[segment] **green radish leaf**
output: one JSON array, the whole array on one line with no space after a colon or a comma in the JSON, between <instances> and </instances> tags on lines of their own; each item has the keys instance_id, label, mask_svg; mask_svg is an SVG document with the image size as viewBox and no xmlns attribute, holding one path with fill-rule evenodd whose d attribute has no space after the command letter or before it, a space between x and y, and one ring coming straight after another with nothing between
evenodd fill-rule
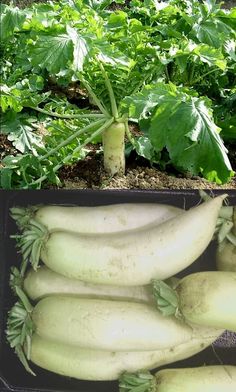
<instances>
[{"instance_id":1,"label":"green radish leaf","mask_svg":"<svg viewBox=\"0 0 236 392\"><path fill-rule=\"evenodd\" d=\"M214 181L220 184L227 182L234 175L231 165L227 156L227 151L219 134L220 129L214 123L211 109L208 101L203 98L185 97L185 101L179 97L167 100L166 102L159 106L152 118L150 129L150 138L154 147L158 150L162 150L165 146L169 153L171 160L175 166L181 170L189 171L193 175L201 174L210 181Z\"/></svg>"},{"instance_id":2,"label":"green radish leaf","mask_svg":"<svg viewBox=\"0 0 236 392\"><path fill-rule=\"evenodd\" d=\"M153 293L157 306L157 308L161 311L164 316L176 315L178 314L178 310L179 302L178 296L174 289L173 289L169 286L165 282L157 280L154 280L152 284L153 284Z\"/></svg>"},{"instance_id":3,"label":"green radish leaf","mask_svg":"<svg viewBox=\"0 0 236 392\"><path fill-rule=\"evenodd\" d=\"M235 143L236 139L236 116L233 116L227 120L224 121L219 123L219 125L222 129L222 130L221 134L224 140L230 142Z\"/></svg>"},{"instance_id":4,"label":"green radish leaf","mask_svg":"<svg viewBox=\"0 0 236 392\"><path fill-rule=\"evenodd\" d=\"M40 255L41 249L46 240L48 236L48 232L45 226L39 223L33 219L30 219L25 229L22 234L17 236L16 239L17 243L17 247L22 255L23 259L23 264L30 263L35 270L37 270L39 263L40 259ZM19 291L18 295L21 299L24 305L27 310L27 304L24 300L23 292ZM18 289L16 286L16 292Z\"/></svg>"},{"instance_id":5,"label":"green radish leaf","mask_svg":"<svg viewBox=\"0 0 236 392\"><path fill-rule=\"evenodd\" d=\"M72 28L69 26L67 26L67 32L72 41L74 46L73 57L73 70L76 71L82 71L83 69L84 61L89 51L88 44L84 38L84 37L79 34L76 29Z\"/></svg>"},{"instance_id":6,"label":"green radish leaf","mask_svg":"<svg viewBox=\"0 0 236 392\"><path fill-rule=\"evenodd\" d=\"M44 86L44 78L42 76L38 75L30 75L29 80L29 86L30 90L35 91L39 91L43 90Z\"/></svg>"},{"instance_id":7,"label":"green radish leaf","mask_svg":"<svg viewBox=\"0 0 236 392\"><path fill-rule=\"evenodd\" d=\"M184 73L186 71L189 59L189 55L187 54L182 54L184 55L180 55L176 56L175 61L181 73Z\"/></svg>"},{"instance_id":8,"label":"green radish leaf","mask_svg":"<svg viewBox=\"0 0 236 392\"><path fill-rule=\"evenodd\" d=\"M124 11L118 10L116 12L111 14L108 20L107 27L109 29L116 30L114 29L119 29L125 25L126 25L128 16Z\"/></svg>"},{"instance_id":9,"label":"green radish leaf","mask_svg":"<svg viewBox=\"0 0 236 392\"><path fill-rule=\"evenodd\" d=\"M136 151L138 155L143 157L153 163L156 163L160 161L160 154L157 153L159 152L156 152L149 138L144 136L141 136L136 139L135 140L134 146Z\"/></svg>"},{"instance_id":10,"label":"green radish leaf","mask_svg":"<svg viewBox=\"0 0 236 392\"><path fill-rule=\"evenodd\" d=\"M41 94L36 91L32 91L33 87L32 84L30 87L30 81L28 78L26 81L27 85L23 87L22 83L19 82L11 87L4 85L0 86L0 106L5 114L10 108L15 112L22 112L23 107L38 106L38 104L48 99L50 92L41 93ZM8 116L11 117L11 115Z\"/></svg>"},{"instance_id":11,"label":"green radish leaf","mask_svg":"<svg viewBox=\"0 0 236 392\"><path fill-rule=\"evenodd\" d=\"M1 40L5 40L14 34L14 32L21 29L26 18L26 12L22 11L18 7L8 6L3 5L1 8L0 22L1 26Z\"/></svg>"},{"instance_id":12,"label":"green radish leaf","mask_svg":"<svg viewBox=\"0 0 236 392\"><path fill-rule=\"evenodd\" d=\"M44 169L37 157L30 154L20 155L21 154L14 156L8 155L2 160L3 170L6 168L10 169L12 171L11 182L11 187L14 188L16 182L21 189L27 186L28 183L32 182L32 180L44 174Z\"/></svg>"},{"instance_id":13,"label":"green radish leaf","mask_svg":"<svg viewBox=\"0 0 236 392\"><path fill-rule=\"evenodd\" d=\"M144 372L139 372L136 374L129 373L125 373L120 377L119 382L119 392L152 392L156 391L155 382L155 378L151 374L151 373L147 371L142 371Z\"/></svg>"},{"instance_id":14,"label":"green radish leaf","mask_svg":"<svg viewBox=\"0 0 236 392\"><path fill-rule=\"evenodd\" d=\"M227 65L227 60L225 59L223 54L221 50L213 48L208 45L204 44L200 44L202 45L199 45L194 49L192 53L198 56L200 60L204 63L206 63L210 66L216 66L222 70L225 70Z\"/></svg>"},{"instance_id":15,"label":"green radish leaf","mask_svg":"<svg viewBox=\"0 0 236 392\"><path fill-rule=\"evenodd\" d=\"M0 106L3 112L5 112L9 109L13 109L16 112L20 112L23 108L20 98L21 98L21 94L19 90L15 88L14 87L10 88L6 85L2 85L1 87L0 85Z\"/></svg>"},{"instance_id":16,"label":"green radish leaf","mask_svg":"<svg viewBox=\"0 0 236 392\"><path fill-rule=\"evenodd\" d=\"M236 6L228 11L228 13L223 12L219 13L219 17L221 21L225 24L229 26L235 31L236 31Z\"/></svg>"},{"instance_id":17,"label":"green radish leaf","mask_svg":"<svg viewBox=\"0 0 236 392\"><path fill-rule=\"evenodd\" d=\"M136 94L131 95L124 98L121 103L121 107L124 113L128 113L131 118L135 120L147 119L151 114L158 104L159 104L168 97L175 96L177 89L173 84L156 83L152 85L148 85L140 92Z\"/></svg>"},{"instance_id":18,"label":"green radish leaf","mask_svg":"<svg viewBox=\"0 0 236 392\"><path fill-rule=\"evenodd\" d=\"M200 42L208 44L209 46L213 46L215 48L219 48L222 42L217 33L217 30L215 24L210 21L206 21L203 23L194 25L193 28L194 33L195 31L196 36Z\"/></svg>"},{"instance_id":19,"label":"green radish leaf","mask_svg":"<svg viewBox=\"0 0 236 392\"><path fill-rule=\"evenodd\" d=\"M199 24L195 24L193 27L193 31L196 35L197 39L202 43L208 44L208 45L213 47L214 48L219 48L223 45L225 40L225 36L231 33L233 33L232 29L224 23L219 20L219 19L210 17L210 20L204 20Z\"/></svg>"},{"instance_id":20,"label":"green radish leaf","mask_svg":"<svg viewBox=\"0 0 236 392\"><path fill-rule=\"evenodd\" d=\"M39 64L41 68L46 68L50 73L54 74L58 73L61 69L64 69L73 58L73 45L71 37L67 34L63 34L55 35L46 34L44 35L40 35L35 44L31 49L31 61L34 66Z\"/></svg>"},{"instance_id":21,"label":"green radish leaf","mask_svg":"<svg viewBox=\"0 0 236 392\"><path fill-rule=\"evenodd\" d=\"M35 147L43 147L44 145L42 141L42 136L39 135L35 129L30 126L28 121L25 117L20 117L14 121L14 128L12 122L10 128L8 125L8 140L12 142L13 146L22 153L32 151L33 155L37 155L37 151ZM6 123L4 129L6 133L7 128L7 124Z\"/></svg>"},{"instance_id":22,"label":"green radish leaf","mask_svg":"<svg viewBox=\"0 0 236 392\"><path fill-rule=\"evenodd\" d=\"M178 170L187 171L194 175L202 174L206 178L219 184L225 183L234 175L227 155L227 151L219 134L220 129L216 125L213 120L213 116L209 100L192 96L194 94L187 89L179 88L171 84L167 85L159 83L155 85L146 86L143 91L135 95L127 97L122 101L123 110L129 112L130 117L140 120L143 124L145 120L145 127L149 126L148 134L155 151L160 152L166 147L172 162Z\"/></svg>"},{"instance_id":23,"label":"green radish leaf","mask_svg":"<svg viewBox=\"0 0 236 392\"><path fill-rule=\"evenodd\" d=\"M227 40L224 45L224 48L226 52L231 59L236 62L236 44L235 40L231 39L232 40Z\"/></svg>"},{"instance_id":24,"label":"green radish leaf","mask_svg":"<svg viewBox=\"0 0 236 392\"><path fill-rule=\"evenodd\" d=\"M19 287L16 286L16 291L17 295L20 295L20 299L12 308L9 312L7 322L7 328L6 332L7 340L11 348L14 348L17 355L19 359L27 371L33 375L35 375L33 371L29 368L28 362L25 356L24 349L25 347L27 352L29 351L27 346L30 345L31 338L34 331L34 326L32 322L31 318L29 314L33 309L28 299ZM21 297L24 301L22 303Z\"/></svg>"}]
</instances>

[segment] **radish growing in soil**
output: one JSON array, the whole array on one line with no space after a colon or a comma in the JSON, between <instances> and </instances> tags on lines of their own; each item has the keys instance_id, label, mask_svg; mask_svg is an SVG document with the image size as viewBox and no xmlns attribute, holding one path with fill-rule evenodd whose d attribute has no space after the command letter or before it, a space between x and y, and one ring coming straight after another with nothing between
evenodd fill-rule
<instances>
[{"instance_id":1,"label":"radish growing in soil","mask_svg":"<svg viewBox=\"0 0 236 392\"><path fill-rule=\"evenodd\" d=\"M216 5L209 11L208 1L199 7L198 1L194 0L190 8L180 1L177 5L175 0L166 13L165 9L157 9L155 1L149 3L149 15L143 16L146 12L146 5L139 7L128 7L123 3L122 10L112 12L109 8L110 2L72 1L68 3L61 1L50 2L47 9L35 4L25 10L20 10L12 4L2 6L2 30L4 64L6 64L1 91L2 98L0 103L3 114L4 131L20 153L16 156L6 155L0 168L0 183L3 188L41 188L44 181L59 185L60 181L56 174L63 165L75 163L87 154L89 144L102 143L103 165L109 176L125 173L125 155L133 151L153 163L168 167L170 162L176 169L195 175L200 175L220 185L229 181L234 175L219 129L218 121L223 117L217 112L221 106L226 110L228 103L227 97L233 95L233 60L224 47L224 43L235 41L235 32L228 20L228 15ZM193 29L188 29L185 25L195 26L196 20L201 20L203 11L207 16L209 25L214 24L215 40L210 40ZM183 22L178 22L178 31L175 35L169 27L178 14ZM223 97L220 89L215 90L215 82L221 85L222 71L225 76L222 88L228 93ZM129 129L129 121L140 125L135 137ZM52 15L53 24L60 26L59 30L52 28L51 23L46 23L49 8ZM178 53L183 51L183 41L186 47L180 62ZM158 12L158 26L151 20ZM15 125L17 131L13 130L12 119L14 115L16 119ZM14 19L17 14L17 23L9 23L9 19ZM171 42L173 49L162 42ZM42 128L47 135L36 131ZM214 23L217 16L221 23ZM73 105L71 100L73 90Z\"/></svg>"}]
</instances>

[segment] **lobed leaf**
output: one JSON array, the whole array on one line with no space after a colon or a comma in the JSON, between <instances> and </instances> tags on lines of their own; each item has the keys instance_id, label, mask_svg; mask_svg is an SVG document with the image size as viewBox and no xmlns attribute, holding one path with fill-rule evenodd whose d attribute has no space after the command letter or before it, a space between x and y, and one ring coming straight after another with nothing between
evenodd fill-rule
<instances>
[{"instance_id":1,"label":"lobed leaf","mask_svg":"<svg viewBox=\"0 0 236 392\"><path fill-rule=\"evenodd\" d=\"M73 58L73 46L71 37L67 34L63 34L55 35L46 34L44 35L40 35L35 44L31 49L31 60L33 65L39 64L42 69L45 68L51 73L54 74L58 73L60 70L66 68L68 64Z\"/></svg>"},{"instance_id":2,"label":"lobed leaf","mask_svg":"<svg viewBox=\"0 0 236 392\"><path fill-rule=\"evenodd\" d=\"M197 175L201 174L210 181L214 181L219 184L227 182L234 174L227 155L227 151L219 134L220 129L215 125L208 102L202 98L189 97L186 101L181 100L179 96L174 99L172 99L158 106L156 111L151 120L150 133L150 138L155 148L159 151L166 147L169 153L172 163L180 170L189 172L193 175Z\"/></svg>"},{"instance_id":3,"label":"lobed leaf","mask_svg":"<svg viewBox=\"0 0 236 392\"><path fill-rule=\"evenodd\" d=\"M9 6L5 6L5 8L2 7L0 14L1 34L1 38L3 41L10 37L14 34L14 32L21 29L26 18L26 13L18 8L18 7Z\"/></svg>"}]
</instances>

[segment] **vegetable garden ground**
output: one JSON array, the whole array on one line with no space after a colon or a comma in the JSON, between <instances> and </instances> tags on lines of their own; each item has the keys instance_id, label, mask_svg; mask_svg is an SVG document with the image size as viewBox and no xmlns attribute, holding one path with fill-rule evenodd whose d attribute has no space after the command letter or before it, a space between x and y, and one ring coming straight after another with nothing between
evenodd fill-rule
<instances>
[{"instance_id":1,"label":"vegetable garden ground","mask_svg":"<svg viewBox=\"0 0 236 392\"><path fill-rule=\"evenodd\" d=\"M216 189L220 187L217 184L207 181L200 177L194 177L179 174L174 171L172 173L161 170L155 167L151 167L148 161L138 158L136 159L130 158L127 163L127 171L125 175L120 175L110 179L103 169L101 157L96 154L96 150L91 146L91 153L82 161L70 166L65 166L60 173L60 177L64 189L153 189ZM0 136L0 156L3 157L7 154L15 152L10 143L5 137ZM233 169L236 171L236 146L233 145L230 152ZM222 189L236 189L236 178L234 177L230 183L221 186ZM52 184L50 187L53 188Z\"/></svg>"},{"instance_id":2,"label":"vegetable garden ground","mask_svg":"<svg viewBox=\"0 0 236 392\"><path fill-rule=\"evenodd\" d=\"M37 188L148 189L188 189L213 188L236 189L236 114L235 110L236 92L236 57L235 53L236 17L235 1L226 1L221 10L214 0L205 1L200 8L197 1L173 1L156 3L151 0L140 0L111 2L107 0L101 2L91 1L61 1L38 7L38 1L14 1L20 12L3 8L3 37L6 42L3 52L5 64L2 75L3 89L2 107L3 113L3 133L0 137L0 188L8 189L21 188ZM94 138L89 140L86 132L58 149L63 140L71 138L71 133L87 127L98 122L99 116L112 125L120 123L125 129L125 169L118 152L113 167L106 167L113 158L104 143L98 126L93 129ZM62 51L50 58L50 45L45 44L48 40ZM75 21L82 9L86 16L84 20ZM92 28L86 24L91 18L97 21ZM68 121L64 122L54 117L54 112ZM86 116L86 120L75 120L75 116ZM103 152L108 157L104 168ZM14 52L16 41L19 46L18 53ZM98 109L105 109L105 114L98 114ZM97 119L92 122L90 117L95 115ZM84 11L86 6L91 6L91 10Z\"/></svg>"}]
</instances>

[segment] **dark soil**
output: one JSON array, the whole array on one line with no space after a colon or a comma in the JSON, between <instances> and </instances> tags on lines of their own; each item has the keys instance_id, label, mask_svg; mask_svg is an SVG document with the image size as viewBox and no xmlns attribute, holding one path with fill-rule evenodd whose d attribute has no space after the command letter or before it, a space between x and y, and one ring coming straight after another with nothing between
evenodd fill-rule
<instances>
[{"instance_id":1,"label":"dark soil","mask_svg":"<svg viewBox=\"0 0 236 392\"><path fill-rule=\"evenodd\" d=\"M127 159L126 171L125 175L118 175L112 178L111 178L104 172L102 164L102 155L98 155L93 149L84 161L80 161L74 165L64 167L60 172L59 176L65 188L70 189L156 189L214 189L218 188L227 189L236 189L236 177L234 177L230 183L221 186L209 182L197 176L193 177L187 174L185 175L177 173L173 168L172 173L163 171L156 167L152 167L147 160L137 158ZM234 163L230 162L233 164L234 170L236 170L236 153L231 152L234 154Z\"/></svg>"},{"instance_id":2,"label":"dark soil","mask_svg":"<svg viewBox=\"0 0 236 392\"><path fill-rule=\"evenodd\" d=\"M90 145L90 152L85 159L73 165L63 167L59 174L63 187L70 189L121 189L212 189L216 188L229 189L236 189L236 175L229 183L222 186L212 183L198 176L192 176L187 173L182 174L176 171L176 169L170 166L167 171L162 170L156 165L151 165L149 161L132 153L126 160L126 171L125 175L117 175L112 178L107 175L103 168L102 154L98 154L98 150L94 145ZM229 158L233 169L236 173L236 143L227 145ZM130 130L134 136L140 136L140 131L136 125L130 124Z\"/></svg>"},{"instance_id":3,"label":"dark soil","mask_svg":"<svg viewBox=\"0 0 236 392\"><path fill-rule=\"evenodd\" d=\"M103 169L102 154L98 154L97 148L93 145L87 147L91 150L86 158L73 165L69 165L62 168L58 174L63 188L70 189L161 189L226 189L236 189L236 177L233 178L230 183L221 186L211 183L200 177L196 176L192 176L187 173L183 174L179 173L173 168L168 168L168 172L160 169L156 166L151 166L149 162L143 158L139 157L135 154L131 155L126 162L126 171L125 175L117 175L112 178L108 176ZM17 152L9 141L5 135L0 135L0 163L6 155L15 155ZM232 144L228 146L229 152L229 157L234 171L236 172L236 144ZM49 188L55 188L53 185ZM134 134L135 129L132 129Z\"/></svg>"}]
</instances>

